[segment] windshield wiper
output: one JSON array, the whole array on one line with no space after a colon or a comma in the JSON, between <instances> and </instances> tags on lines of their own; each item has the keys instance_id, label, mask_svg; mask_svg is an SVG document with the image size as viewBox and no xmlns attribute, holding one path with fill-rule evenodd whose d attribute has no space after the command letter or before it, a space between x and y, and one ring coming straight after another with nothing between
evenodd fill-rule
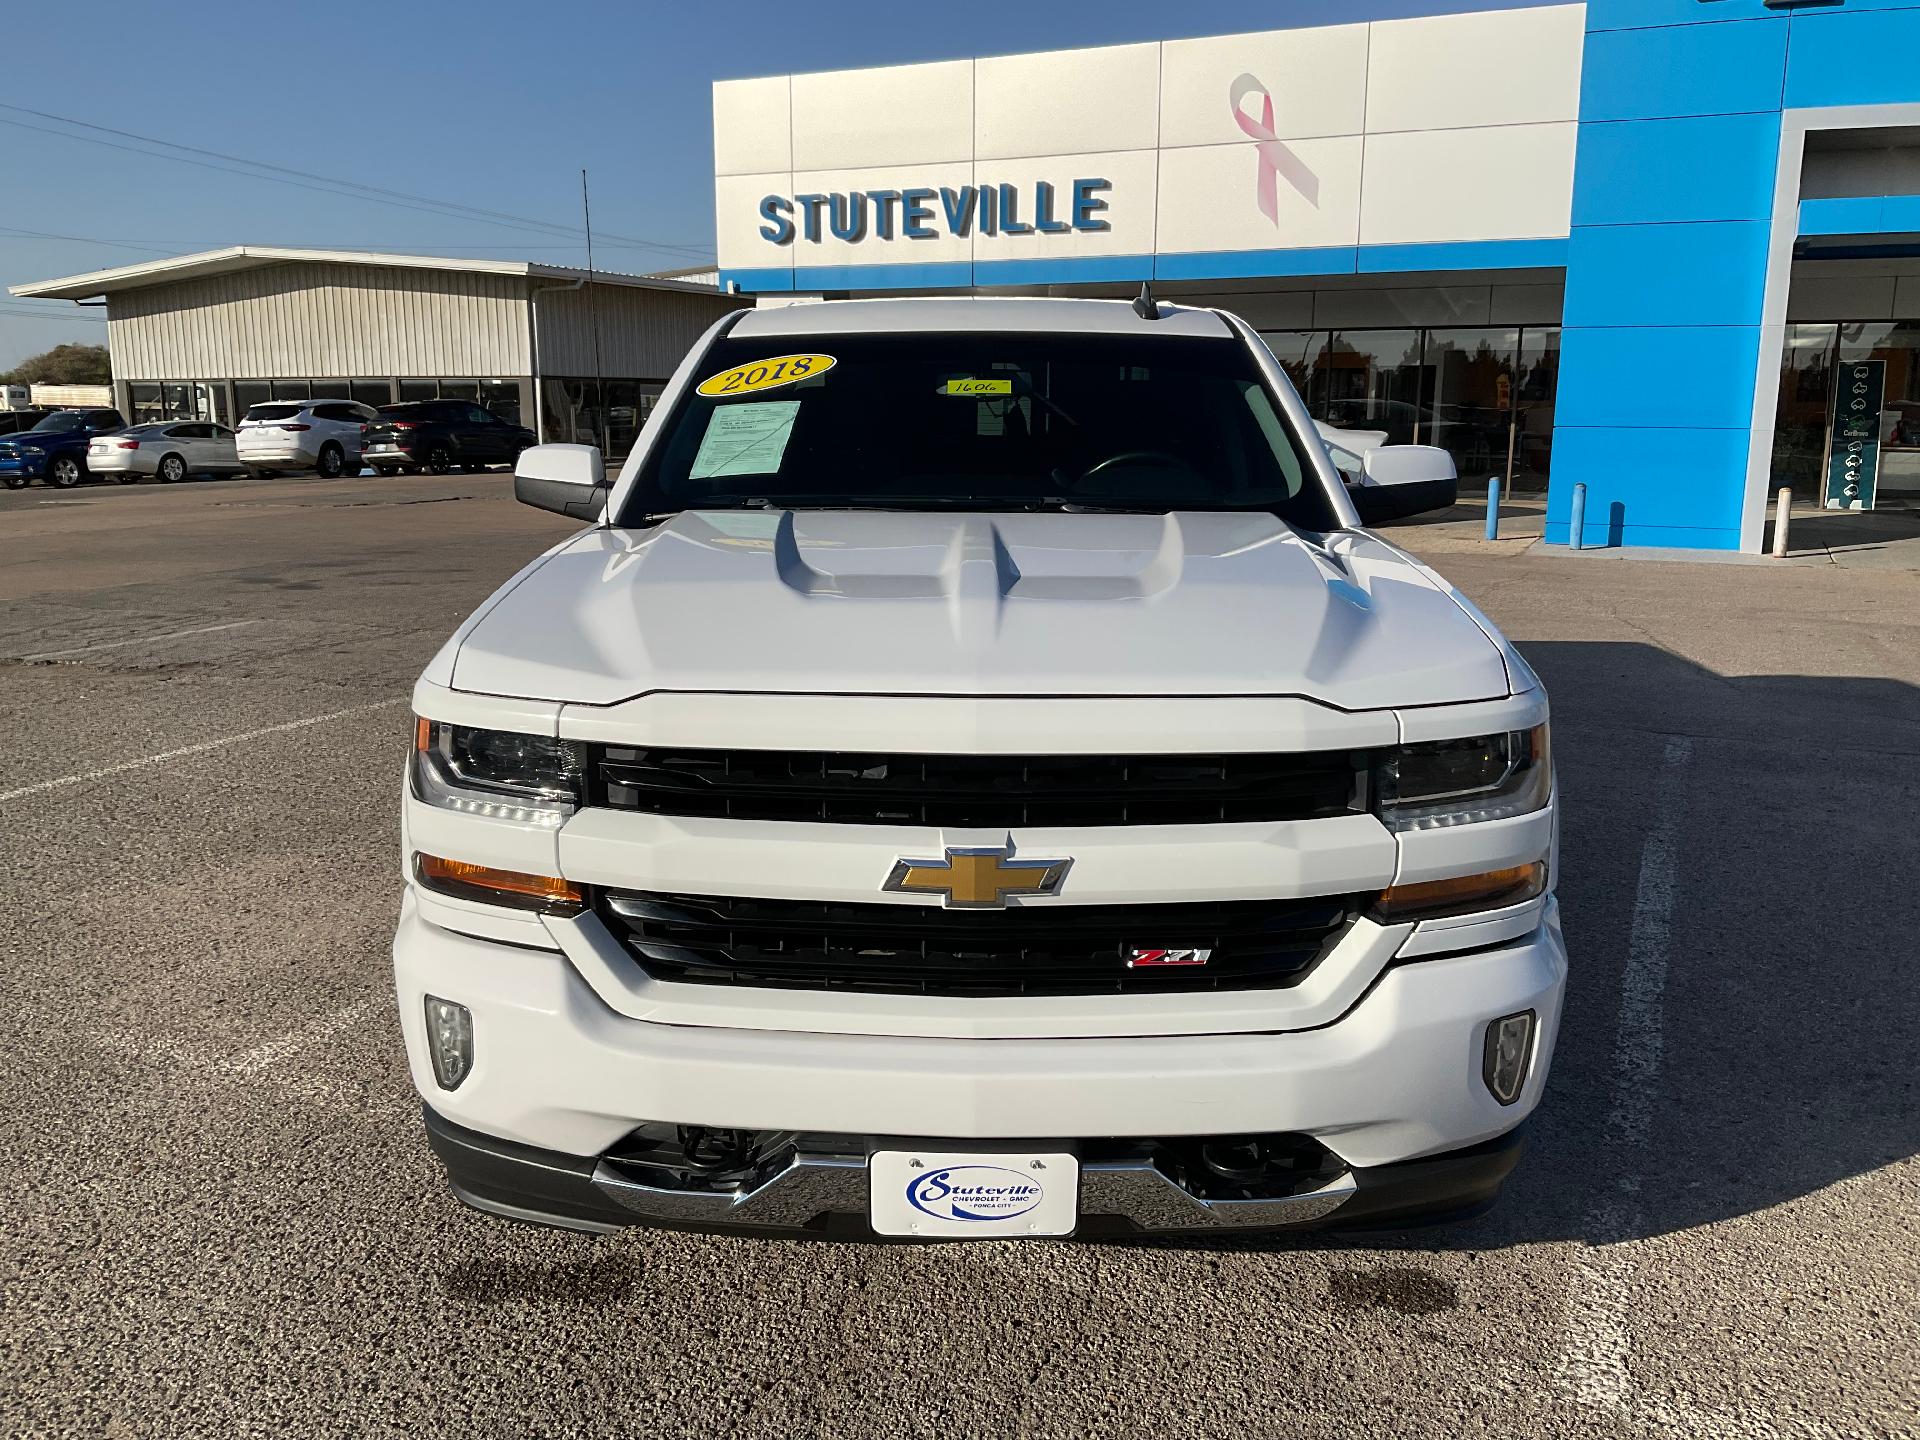
<instances>
[{"instance_id":1,"label":"windshield wiper","mask_svg":"<svg viewBox=\"0 0 1920 1440\"><path fill-rule=\"evenodd\" d=\"M1133 504L1090 502L1074 500L1057 499L1043 502L1047 508L1070 514L1165 514L1182 507L1169 503L1139 503Z\"/></svg>"},{"instance_id":2,"label":"windshield wiper","mask_svg":"<svg viewBox=\"0 0 1920 1440\"><path fill-rule=\"evenodd\" d=\"M649 520L688 511L719 510L827 510L968 511L986 513L1164 514L1183 508L1208 508L1171 501L1133 503L1085 501L1063 496L1011 497L967 496L880 496L815 494L781 496L717 495L686 497L670 506L648 507Z\"/></svg>"},{"instance_id":3,"label":"windshield wiper","mask_svg":"<svg viewBox=\"0 0 1920 1440\"><path fill-rule=\"evenodd\" d=\"M690 497L679 504L682 510L748 509L755 510L921 510L1028 511L1055 508L1057 502L1046 499L938 496L874 496L806 494L787 496L752 496L730 495Z\"/></svg>"}]
</instances>

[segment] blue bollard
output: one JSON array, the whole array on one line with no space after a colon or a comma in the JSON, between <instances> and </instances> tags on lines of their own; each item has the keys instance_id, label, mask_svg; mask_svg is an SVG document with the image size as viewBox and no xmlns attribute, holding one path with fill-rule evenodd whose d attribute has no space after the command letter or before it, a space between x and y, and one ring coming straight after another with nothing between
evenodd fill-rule
<instances>
[{"instance_id":1,"label":"blue bollard","mask_svg":"<svg viewBox=\"0 0 1920 1440\"><path fill-rule=\"evenodd\" d=\"M1489 478L1487 493L1487 513L1485 525L1485 539L1490 541L1498 539L1500 490L1501 484L1498 476Z\"/></svg>"},{"instance_id":2,"label":"blue bollard","mask_svg":"<svg viewBox=\"0 0 1920 1440\"><path fill-rule=\"evenodd\" d=\"M1576 550L1583 548L1583 542L1587 487L1585 483L1577 483L1574 487L1570 520L1569 547Z\"/></svg>"}]
</instances>

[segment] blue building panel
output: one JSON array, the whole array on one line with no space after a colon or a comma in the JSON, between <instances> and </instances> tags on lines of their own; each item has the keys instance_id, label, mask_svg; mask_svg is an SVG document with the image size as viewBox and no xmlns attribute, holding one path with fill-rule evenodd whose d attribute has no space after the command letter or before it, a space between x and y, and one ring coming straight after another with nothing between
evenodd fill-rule
<instances>
[{"instance_id":1,"label":"blue building panel","mask_svg":"<svg viewBox=\"0 0 1920 1440\"><path fill-rule=\"evenodd\" d=\"M1620 517L1624 512L1608 507L1607 516L1587 521L1583 543L1585 549L1627 548L1729 551L1738 550L1738 533L1711 528L1629 525ZM1570 545L1570 521L1563 516L1560 520L1547 522L1543 529L1543 542L1553 546Z\"/></svg>"},{"instance_id":2,"label":"blue building panel","mask_svg":"<svg viewBox=\"0 0 1920 1440\"><path fill-rule=\"evenodd\" d=\"M1359 254L1354 246L1286 248L1282 249L1221 251L1161 254L1154 259L1154 278L1166 280L1194 280L1233 278L1335 276L1356 274Z\"/></svg>"},{"instance_id":3,"label":"blue building panel","mask_svg":"<svg viewBox=\"0 0 1920 1440\"><path fill-rule=\"evenodd\" d=\"M1758 18L1784 20L1782 12L1767 5L1766 0L1588 0L1586 8L1586 27L1589 33L1611 30L1706 24Z\"/></svg>"},{"instance_id":4,"label":"blue building panel","mask_svg":"<svg viewBox=\"0 0 1920 1440\"><path fill-rule=\"evenodd\" d=\"M719 271L719 282L723 290L735 293L751 294L766 293L784 294L794 290L792 267L770 268L748 268L727 268Z\"/></svg>"},{"instance_id":5,"label":"blue building panel","mask_svg":"<svg viewBox=\"0 0 1920 1440\"><path fill-rule=\"evenodd\" d=\"M1920 90L1911 59L1920 49L1920 9L1873 9L1854 8L1827 12L1810 24L1812 12L1803 12L1792 28L1783 101L1787 108L1887 103L1912 103Z\"/></svg>"},{"instance_id":6,"label":"blue building panel","mask_svg":"<svg viewBox=\"0 0 1920 1440\"><path fill-rule=\"evenodd\" d=\"M1750 426L1761 329L1751 326L1571 328L1562 330L1556 411L1558 427L1713 428L1746 431ZM1557 475L1566 459L1556 451L1553 464Z\"/></svg>"},{"instance_id":7,"label":"blue building panel","mask_svg":"<svg viewBox=\"0 0 1920 1440\"><path fill-rule=\"evenodd\" d=\"M1800 201L1798 233L1803 236L1828 236L1920 233L1920 195L1890 195L1886 196L1811 199Z\"/></svg>"},{"instance_id":8,"label":"blue building panel","mask_svg":"<svg viewBox=\"0 0 1920 1440\"><path fill-rule=\"evenodd\" d=\"M1588 34L1584 55L1580 120L1590 122L1779 111L1790 27L1780 21L1763 19L1717 24L1670 25L1664 28L1606 31Z\"/></svg>"},{"instance_id":9,"label":"blue building panel","mask_svg":"<svg viewBox=\"0 0 1920 1440\"><path fill-rule=\"evenodd\" d=\"M1432 271L1559 267L1567 263L1567 241L1558 237L1548 238L1368 245L1359 248L1358 267L1359 273L1398 273Z\"/></svg>"},{"instance_id":10,"label":"blue building panel","mask_svg":"<svg viewBox=\"0 0 1920 1440\"><path fill-rule=\"evenodd\" d=\"M1726 483L1727 475L1744 472L1748 441L1746 430L1561 426L1555 430L1554 486L1549 496L1545 535L1549 543L1566 543L1575 481L1586 484L1584 543L1589 546L1632 544L1691 548L1738 549L1741 517L1740 492Z\"/></svg>"},{"instance_id":11,"label":"blue building panel","mask_svg":"<svg viewBox=\"0 0 1920 1440\"><path fill-rule=\"evenodd\" d=\"M972 284L984 286L1042 284L1130 282L1148 280L1154 275L1154 257L1149 254L1081 258L1067 257L973 261L972 266Z\"/></svg>"},{"instance_id":12,"label":"blue building panel","mask_svg":"<svg viewBox=\"0 0 1920 1440\"><path fill-rule=\"evenodd\" d=\"M792 273L794 290L805 293L889 287L919 289L965 288L973 283L973 268L968 261L823 266L796 266Z\"/></svg>"},{"instance_id":13,"label":"blue building panel","mask_svg":"<svg viewBox=\"0 0 1920 1440\"><path fill-rule=\"evenodd\" d=\"M1778 114L1766 113L1591 123L1581 127L1572 211L1572 225L1615 225L1683 221L1765 220L1771 217L1781 123Z\"/></svg>"},{"instance_id":14,"label":"blue building panel","mask_svg":"<svg viewBox=\"0 0 1920 1440\"><path fill-rule=\"evenodd\" d=\"M1576 227L1570 241L1564 316L1567 326L1674 326L1758 324L1765 283L1770 226L1766 220L1614 226Z\"/></svg>"}]
</instances>

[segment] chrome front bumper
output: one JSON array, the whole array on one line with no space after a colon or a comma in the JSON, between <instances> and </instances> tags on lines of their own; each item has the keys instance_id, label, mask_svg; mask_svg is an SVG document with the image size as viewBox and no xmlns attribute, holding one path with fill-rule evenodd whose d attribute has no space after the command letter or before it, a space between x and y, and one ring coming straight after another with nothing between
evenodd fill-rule
<instances>
[{"instance_id":1,"label":"chrome front bumper","mask_svg":"<svg viewBox=\"0 0 1920 1440\"><path fill-rule=\"evenodd\" d=\"M735 1227L803 1229L830 1215L865 1216L869 1205L866 1158L798 1153L782 1171L750 1190L703 1192L659 1188L637 1183L611 1162L600 1160L591 1176L593 1187L646 1223L720 1229ZM1120 1219L1140 1232L1190 1232L1217 1229L1261 1229L1311 1223L1329 1216L1356 1193L1357 1185L1350 1171L1317 1189L1285 1197L1251 1200L1212 1200L1192 1195L1149 1162L1092 1162L1081 1167L1080 1214Z\"/></svg>"}]
</instances>

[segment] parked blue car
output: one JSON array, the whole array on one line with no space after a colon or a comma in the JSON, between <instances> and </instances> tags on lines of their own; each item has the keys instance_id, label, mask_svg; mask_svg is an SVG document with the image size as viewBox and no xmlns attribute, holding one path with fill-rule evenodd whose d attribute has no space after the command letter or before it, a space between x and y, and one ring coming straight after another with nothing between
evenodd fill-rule
<instances>
[{"instance_id":1,"label":"parked blue car","mask_svg":"<svg viewBox=\"0 0 1920 1440\"><path fill-rule=\"evenodd\" d=\"M38 477L50 485L69 489L87 475L86 457L89 443L94 436L124 429L127 423L117 411L107 409L55 410L29 430L0 438L0 479L9 488L20 489Z\"/></svg>"}]
</instances>

